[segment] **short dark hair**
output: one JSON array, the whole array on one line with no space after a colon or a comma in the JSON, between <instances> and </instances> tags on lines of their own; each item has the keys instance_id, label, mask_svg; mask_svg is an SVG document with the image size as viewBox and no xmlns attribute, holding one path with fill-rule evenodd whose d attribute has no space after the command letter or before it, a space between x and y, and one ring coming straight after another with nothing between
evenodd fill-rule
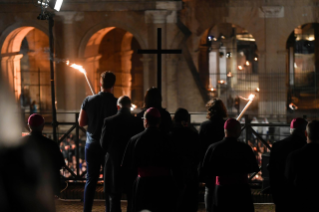
<instances>
[{"instance_id":1,"label":"short dark hair","mask_svg":"<svg viewBox=\"0 0 319 212\"><path fill-rule=\"evenodd\" d=\"M225 106L221 99L211 99L206 105L207 111L208 109L207 118L210 119L215 116L218 115L224 118L228 117L227 116L227 111Z\"/></svg>"},{"instance_id":2,"label":"short dark hair","mask_svg":"<svg viewBox=\"0 0 319 212\"><path fill-rule=\"evenodd\" d=\"M122 107L130 106L131 104L131 99L127 96L122 96L118 98L117 104L121 106Z\"/></svg>"},{"instance_id":3,"label":"short dark hair","mask_svg":"<svg viewBox=\"0 0 319 212\"><path fill-rule=\"evenodd\" d=\"M173 118L175 123L181 123L182 121L189 122L190 120L190 115L188 111L186 109L182 108L178 108L175 113L174 118Z\"/></svg>"},{"instance_id":4,"label":"short dark hair","mask_svg":"<svg viewBox=\"0 0 319 212\"><path fill-rule=\"evenodd\" d=\"M101 74L101 86L105 89L107 89L113 87L115 83L116 79L116 78L115 74L110 71L106 71Z\"/></svg>"},{"instance_id":5,"label":"short dark hair","mask_svg":"<svg viewBox=\"0 0 319 212\"><path fill-rule=\"evenodd\" d=\"M147 109L151 107L154 107L160 109L162 108L161 104L162 100L162 97L160 92L158 88L152 87L146 92L146 94L144 100L144 107Z\"/></svg>"},{"instance_id":6,"label":"short dark hair","mask_svg":"<svg viewBox=\"0 0 319 212\"><path fill-rule=\"evenodd\" d=\"M310 122L309 122L306 129L308 138L312 141L319 141L319 121L315 120L314 120Z\"/></svg>"}]
</instances>

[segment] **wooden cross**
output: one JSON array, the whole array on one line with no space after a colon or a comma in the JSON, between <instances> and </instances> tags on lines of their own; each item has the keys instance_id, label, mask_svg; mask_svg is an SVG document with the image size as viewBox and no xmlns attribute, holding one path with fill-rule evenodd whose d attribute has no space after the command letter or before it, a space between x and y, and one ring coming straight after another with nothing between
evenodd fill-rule
<instances>
[{"instance_id":1,"label":"wooden cross","mask_svg":"<svg viewBox=\"0 0 319 212\"><path fill-rule=\"evenodd\" d=\"M157 31L157 49L139 50L138 49L138 54L157 54L157 87L161 93L162 89L162 85L161 84L162 78L162 54L181 54L183 50L179 49L172 49L170 50L166 49L162 49L162 35L161 28L158 28Z\"/></svg>"}]
</instances>

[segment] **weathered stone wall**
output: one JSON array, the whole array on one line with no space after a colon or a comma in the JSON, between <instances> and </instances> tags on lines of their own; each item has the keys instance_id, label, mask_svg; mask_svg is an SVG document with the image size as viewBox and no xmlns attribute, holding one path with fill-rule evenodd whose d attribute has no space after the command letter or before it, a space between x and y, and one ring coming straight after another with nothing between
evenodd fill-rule
<instances>
[{"instance_id":1,"label":"weathered stone wall","mask_svg":"<svg viewBox=\"0 0 319 212\"><path fill-rule=\"evenodd\" d=\"M99 57L95 54L90 57L86 55L87 45L91 37L100 30L109 27L118 27L132 34L142 49L156 49L156 31L158 27L162 27L162 49L183 49L183 55L163 55L163 71L162 82L163 104L170 112L174 112L178 107L183 107L193 111L205 111L204 105L208 98L207 91L199 75L199 68L206 64L199 65L200 41L207 30L221 23L228 23L235 24L246 29L254 36L258 48L259 60L258 73L269 74L269 78L259 79L260 89L271 91L260 95L259 109L261 114L267 113L274 114L284 114L286 102L286 42L291 32L300 25L319 21L319 0L299 0L295 1L285 0L221 0L197 0L171 1L89 1L65 0L60 13L56 13L54 30L56 58L61 59L67 58L71 60L97 69ZM32 0L2 0L0 8L0 46L2 46L7 36L14 30L22 26L31 26L48 33L47 21L40 21L36 19L40 10L32 4ZM79 109L83 100L89 91L81 73L71 69L60 63L56 63L56 90L58 109L70 111ZM144 93L150 86L156 86L156 55L143 55L142 60ZM274 79L270 77L275 73L282 73L281 77ZM271 106L274 101L278 103L276 107ZM275 96L270 94L278 92Z\"/></svg>"}]
</instances>

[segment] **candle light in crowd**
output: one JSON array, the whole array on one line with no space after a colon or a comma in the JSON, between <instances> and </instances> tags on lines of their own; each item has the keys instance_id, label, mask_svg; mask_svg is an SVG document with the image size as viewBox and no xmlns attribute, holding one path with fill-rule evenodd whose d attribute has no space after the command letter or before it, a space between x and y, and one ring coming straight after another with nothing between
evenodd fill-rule
<instances>
[{"instance_id":1,"label":"candle light in crowd","mask_svg":"<svg viewBox=\"0 0 319 212\"><path fill-rule=\"evenodd\" d=\"M249 61L246 61L245 65L246 63L246 66L248 66L250 65Z\"/></svg>"},{"instance_id":2,"label":"candle light in crowd","mask_svg":"<svg viewBox=\"0 0 319 212\"><path fill-rule=\"evenodd\" d=\"M258 58L256 57L253 59L256 61L258 61Z\"/></svg>"},{"instance_id":3,"label":"candle light in crowd","mask_svg":"<svg viewBox=\"0 0 319 212\"><path fill-rule=\"evenodd\" d=\"M249 101L247 103L237 118L238 121L241 119L244 114L251 104L255 97L255 94L250 94L248 98Z\"/></svg>"},{"instance_id":4,"label":"candle light in crowd","mask_svg":"<svg viewBox=\"0 0 319 212\"><path fill-rule=\"evenodd\" d=\"M243 67L239 65L238 68L239 70L243 70Z\"/></svg>"},{"instance_id":5,"label":"candle light in crowd","mask_svg":"<svg viewBox=\"0 0 319 212\"><path fill-rule=\"evenodd\" d=\"M232 77L232 73L230 71L227 75L227 77Z\"/></svg>"},{"instance_id":6,"label":"candle light in crowd","mask_svg":"<svg viewBox=\"0 0 319 212\"><path fill-rule=\"evenodd\" d=\"M255 90L255 92L259 92L261 90L257 87Z\"/></svg>"},{"instance_id":7,"label":"candle light in crowd","mask_svg":"<svg viewBox=\"0 0 319 212\"><path fill-rule=\"evenodd\" d=\"M219 80L218 83L221 84L225 84L225 81L223 80Z\"/></svg>"}]
</instances>

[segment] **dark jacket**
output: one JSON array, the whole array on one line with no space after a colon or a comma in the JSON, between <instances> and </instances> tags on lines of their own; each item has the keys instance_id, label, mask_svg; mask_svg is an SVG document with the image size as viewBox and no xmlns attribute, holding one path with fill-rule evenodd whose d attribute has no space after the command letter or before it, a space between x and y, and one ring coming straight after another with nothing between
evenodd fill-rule
<instances>
[{"instance_id":1,"label":"dark jacket","mask_svg":"<svg viewBox=\"0 0 319 212\"><path fill-rule=\"evenodd\" d=\"M104 185L105 193L121 193L123 188L123 176L125 173L121 166L121 161L127 144L130 138L137 133L136 124L137 124L136 119L131 113L129 108L121 108L117 114L104 119L104 123L102 129L100 143L103 149L106 153L105 157L104 174Z\"/></svg>"},{"instance_id":2,"label":"dark jacket","mask_svg":"<svg viewBox=\"0 0 319 212\"><path fill-rule=\"evenodd\" d=\"M310 143L305 145L301 148L293 152L288 156L286 166L286 171L285 175L289 182L292 186L292 198L289 200L294 203L294 207L292 211L319 211L318 198L319 200L319 185L318 181L319 169L319 155L318 157L319 149L319 143Z\"/></svg>"},{"instance_id":3,"label":"dark jacket","mask_svg":"<svg viewBox=\"0 0 319 212\"><path fill-rule=\"evenodd\" d=\"M272 195L276 205L284 204L287 208L291 203L291 186L288 182L285 176L285 167L287 158L290 153L302 147L306 144L306 138L304 135L294 132L293 134L284 139L273 144L270 156L268 168L269 170L269 177Z\"/></svg>"}]
</instances>

